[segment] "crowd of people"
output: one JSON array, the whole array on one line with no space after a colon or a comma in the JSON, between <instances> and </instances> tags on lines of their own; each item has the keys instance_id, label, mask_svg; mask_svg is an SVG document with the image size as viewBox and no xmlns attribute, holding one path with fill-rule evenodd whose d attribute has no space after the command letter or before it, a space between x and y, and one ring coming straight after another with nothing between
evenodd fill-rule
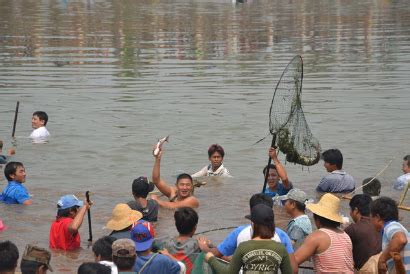
<instances>
[{"instance_id":1,"label":"crowd of people","mask_svg":"<svg viewBox=\"0 0 410 274\"><path fill-rule=\"evenodd\" d=\"M221 243L214 245L204 236L194 237L199 219L196 209L201 204L194 194L194 180L206 176L232 176L223 163L225 152L219 144L213 144L208 150L209 164L192 175L184 173L178 176L173 186L161 178L161 159L164 151L159 147L155 157L152 173L152 182L146 177L139 177L132 182L133 200L116 205L106 226L112 232L93 243L92 250L96 261L83 263L78 268L78 273L150 273L155 274L202 273L297 273L304 271L302 265L307 261L312 263L314 273L394 273L410 273L410 233L400 222L398 204L389 197L380 197L381 182L374 178L368 178L363 181L363 194L354 194L349 203L350 213L353 223L348 226L340 212L340 198L334 194L350 193L356 189L355 179L343 170L343 155L337 148L323 151L322 158L328 174L321 179L316 190L325 193L317 203L308 202L307 194L290 181L286 170L278 158L276 148L269 148L268 154L274 163L262 169L267 179L267 187L264 192L252 195L249 201L249 215L244 217L251 221L231 231ZM75 195L69 194L61 197L56 203L57 217L50 227L49 236L49 248L68 251L78 249L81 245L79 229L92 202L79 200ZM25 185L26 172L22 162L9 161L12 153L1 158L7 183L0 196L0 202L7 204L21 204L29 206L33 202ZM45 273L52 270L50 250L27 244L20 263L21 273ZM18 266L19 251L13 241L1 241L0 246L0 273L15 273ZM158 221L158 212L162 208L174 209L175 227L180 235L170 238L156 235L153 224ZM50 135L46 128L48 117L44 112L34 112L32 120L34 130L30 137L45 140ZM285 230L276 227L273 208L275 200L279 202L291 218ZM395 189L402 190L410 181L410 154L403 158L403 173L393 185ZM314 230L306 211L313 213ZM156 188L166 199L150 193ZM0 233L5 226L0 221Z\"/></svg>"}]
</instances>

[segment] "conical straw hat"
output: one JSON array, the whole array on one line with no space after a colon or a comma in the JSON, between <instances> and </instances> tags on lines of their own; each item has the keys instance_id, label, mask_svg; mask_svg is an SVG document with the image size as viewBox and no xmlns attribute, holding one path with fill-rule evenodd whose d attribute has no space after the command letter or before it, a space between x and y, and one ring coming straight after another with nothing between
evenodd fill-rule
<instances>
[{"instance_id":1,"label":"conical straw hat","mask_svg":"<svg viewBox=\"0 0 410 274\"><path fill-rule=\"evenodd\" d=\"M120 230L124 229L128 227L142 218L142 214L139 211L133 210L126 204L120 203L115 206L112 212L112 214L111 219L107 222L106 227L107 228L113 230Z\"/></svg>"},{"instance_id":2,"label":"conical straw hat","mask_svg":"<svg viewBox=\"0 0 410 274\"><path fill-rule=\"evenodd\" d=\"M339 213L340 203L340 199L334 195L333 195L329 193L325 193L327 194L323 195L317 204L307 204L306 207L308 209L315 214L324 218L337 222L341 223L343 222L342 217Z\"/></svg>"}]
</instances>

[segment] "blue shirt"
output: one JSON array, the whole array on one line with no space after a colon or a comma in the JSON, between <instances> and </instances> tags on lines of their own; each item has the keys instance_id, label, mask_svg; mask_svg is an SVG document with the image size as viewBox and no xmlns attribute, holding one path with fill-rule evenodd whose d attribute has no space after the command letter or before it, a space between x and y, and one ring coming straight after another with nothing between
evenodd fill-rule
<instances>
[{"instance_id":1,"label":"blue shirt","mask_svg":"<svg viewBox=\"0 0 410 274\"><path fill-rule=\"evenodd\" d=\"M292 184L289 182L290 187L288 189L282 184L284 183L278 182L276 192L269 189L269 187L266 188L264 194L268 196L273 198L274 196L278 195L280 196L285 195L290 191L288 190L292 189Z\"/></svg>"},{"instance_id":2,"label":"blue shirt","mask_svg":"<svg viewBox=\"0 0 410 274\"><path fill-rule=\"evenodd\" d=\"M346 173L345 171L341 170L336 170L332 172L323 177L320 182L316 189L316 191L321 192L340 193L344 193L353 191L355 188L355 182L352 176Z\"/></svg>"},{"instance_id":3,"label":"blue shirt","mask_svg":"<svg viewBox=\"0 0 410 274\"><path fill-rule=\"evenodd\" d=\"M237 247L240 243L244 241L251 240L252 236L252 229L251 225L244 225L240 226L231 232L217 247L218 251L224 256L229 256L233 255ZM282 230L278 228L275 228L275 234L272 239L283 244L289 254L295 253L294 252L291 241L287 234Z\"/></svg>"},{"instance_id":4,"label":"blue shirt","mask_svg":"<svg viewBox=\"0 0 410 274\"><path fill-rule=\"evenodd\" d=\"M177 262L162 254L157 254L148 264L144 269L142 273L145 274L153 273L158 274L179 274L181 269ZM155 253L151 253L150 255L146 256L137 255L133 270L138 273L144 265Z\"/></svg>"},{"instance_id":5,"label":"blue shirt","mask_svg":"<svg viewBox=\"0 0 410 274\"><path fill-rule=\"evenodd\" d=\"M7 187L5 188L0 196L0 201L7 204L23 204L25 201L30 199L30 196L27 190L23 184L19 182L13 181L9 181Z\"/></svg>"},{"instance_id":6,"label":"blue shirt","mask_svg":"<svg viewBox=\"0 0 410 274\"><path fill-rule=\"evenodd\" d=\"M395 221L391 221L386 223L383 230L382 243L382 248L383 252L385 250L392 239L395 233L399 232L403 232L407 237L407 243L403 249L400 253L401 254L406 271L406 273L409 273L410 267L410 234L405 227L400 224L399 222ZM394 263L392 259L389 259L387 262L388 269L389 271L393 269L394 267Z\"/></svg>"}]
</instances>

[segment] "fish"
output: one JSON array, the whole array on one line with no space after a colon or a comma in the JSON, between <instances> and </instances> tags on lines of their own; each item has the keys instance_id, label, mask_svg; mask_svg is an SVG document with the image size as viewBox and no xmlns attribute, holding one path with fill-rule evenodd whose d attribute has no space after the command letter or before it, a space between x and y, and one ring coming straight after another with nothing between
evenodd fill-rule
<instances>
[{"instance_id":1,"label":"fish","mask_svg":"<svg viewBox=\"0 0 410 274\"><path fill-rule=\"evenodd\" d=\"M163 138L158 140L158 142L155 147L152 153L153 153L153 156L157 156L161 148L164 143L164 142L168 142L169 136L169 135Z\"/></svg>"}]
</instances>

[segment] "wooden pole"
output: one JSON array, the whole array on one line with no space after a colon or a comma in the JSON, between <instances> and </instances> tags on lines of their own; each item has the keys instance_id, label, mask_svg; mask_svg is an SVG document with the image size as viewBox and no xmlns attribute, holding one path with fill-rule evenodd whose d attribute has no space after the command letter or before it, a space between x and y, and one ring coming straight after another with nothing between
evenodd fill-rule
<instances>
[{"instance_id":1,"label":"wooden pole","mask_svg":"<svg viewBox=\"0 0 410 274\"><path fill-rule=\"evenodd\" d=\"M19 101L17 101L16 106L14 120L12 132L12 138L14 138L15 134L17 120L19 107Z\"/></svg>"},{"instance_id":2,"label":"wooden pole","mask_svg":"<svg viewBox=\"0 0 410 274\"><path fill-rule=\"evenodd\" d=\"M92 231L91 220L91 216L90 207L87 212L88 217L89 233L89 237L88 242L91 243L92 241ZM85 196L86 194L86 199L88 204L90 204L89 191L86 191Z\"/></svg>"}]
</instances>

